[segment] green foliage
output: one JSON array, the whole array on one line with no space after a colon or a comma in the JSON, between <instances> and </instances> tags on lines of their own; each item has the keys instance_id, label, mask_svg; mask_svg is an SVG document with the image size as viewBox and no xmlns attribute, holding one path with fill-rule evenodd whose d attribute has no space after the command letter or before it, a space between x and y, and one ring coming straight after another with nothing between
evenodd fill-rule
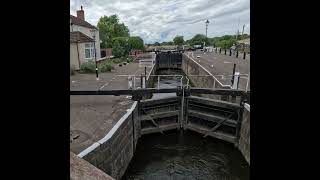
<instances>
[{"instance_id":1,"label":"green foliage","mask_svg":"<svg viewBox=\"0 0 320 180\"><path fill-rule=\"evenodd\" d=\"M115 58L116 57L120 57L124 55L126 50L125 48L127 48L122 46L121 45L121 41L119 40L115 40L114 43L112 50L112 52Z\"/></svg>"},{"instance_id":2,"label":"green foliage","mask_svg":"<svg viewBox=\"0 0 320 180\"><path fill-rule=\"evenodd\" d=\"M128 45L130 50L134 49L137 50L144 50L144 42L142 38L138 36L133 36L131 37L130 37L128 41Z\"/></svg>"},{"instance_id":3,"label":"green foliage","mask_svg":"<svg viewBox=\"0 0 320 180\"><path fill-rule=\"evenodd\" d=\"M102 48L112 48L113 46L112 40L116 37L129 37L129 31L128 27L123 24L125 23L120 23L117 15L113 15L109 16L104 16L100 18L98 23L97 26L99 30L100 38L101 42L102 40L101 47Z\"/></svg>"},{"instance_id":4,"label":"green foliage","mask_svg":"<svg viewBox=\"0 0 320 180\"><path fill-rule=\"evenodd\" d=\"M223 40L216 42L216 46L219 47L224 48L222 49L227 49L232 48L230 47L234 44L238 44L237 43L236 39L230 39L226 40Z\"/></svg>"},{"instance_id":5,"label":"green foliage","mask_svg":"<svg viewBox=\"0 0 320 180\"><path fill-rule=\"evenodd\" d=\"M80 72L83 73L95 73L95 69L96 67L95 62L91 61L83 63L82 63L80 67Z\"/></svg>"},{"instance_id":6,"label":"green foliage","mask_svg":"<svg viewBox=\"0 0 320 180\"><path fill-rule=\"evenodd\" d=\"M187 42L192 46L195 45L203 45L205 41L206 46L207 45L210 45L209 40L206 36L201 34L198 34L196 35L191 39Z\"/></svg>"},{"instance_id":7,"label":"green foliage","mask_svg":"<svg viewBox=\"0 0 320 180\"><path fill-rule=\"evenodd\" d=\"M183 36L176 36L173 40L174 44L177 45L183 45L184 41L184 40Z\"/></svg>"},{"instance_id":8,"label":"green foliage","mask_svg":"<svg viewBox=\"0 0 320 180\"><path fill-rule=\"evenodd\" d=\"M100 66L98 68L99 72L110 72L113 68L114 70L114 68L111 62L104 62L98 65Z\"/></svg>"}]
</instances>

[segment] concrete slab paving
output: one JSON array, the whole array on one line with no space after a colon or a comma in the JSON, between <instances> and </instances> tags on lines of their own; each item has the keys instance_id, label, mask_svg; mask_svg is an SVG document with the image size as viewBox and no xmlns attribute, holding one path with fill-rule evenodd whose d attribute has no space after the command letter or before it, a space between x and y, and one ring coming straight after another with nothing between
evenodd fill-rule
<instances>
[{"instance_id":1,"label":"concrete slab paving","mask_svg":"<svg viewBox=\"0 0 320 180\"><path fill-rule=\"evenodd\" d=\"M132 100L127 98L127 96L70 96L70 128L71 132L70 137L70 149L73 153L77 154L105 136L117 122L126 112L126 110L130 108L133 102ZM120 77L117 75L140 75L145 71L143 66L139 66L139 57L133 62L121 67L116 66L112 72L102 73L99 74L99 81L96 80L95 74L77 74L70 77L70 90L99 90L124 89L128 89L128 77ZM155 54L144 59L150 59L155 58ZM147 73L151 71L151 67L147 67Z\"/></svg>"}]
</instances>

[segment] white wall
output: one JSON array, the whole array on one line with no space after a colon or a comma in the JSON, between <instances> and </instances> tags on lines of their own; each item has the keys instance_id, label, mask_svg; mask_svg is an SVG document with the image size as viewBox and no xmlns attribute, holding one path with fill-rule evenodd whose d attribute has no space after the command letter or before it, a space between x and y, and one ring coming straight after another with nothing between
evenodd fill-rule
<instances>
[{"instance_id":1,"label":"white wall","mask_svg":"<svg viewBox=\"0 0 320 180\"><path fill-rule=\"evenodd\" d=\"M79 62L78 59L77 44L75 43L70 43L70 68L77 70L81 69L80 68Z\"/></svg>"},{"instance_id":2,"label":"white wall","mask_svg":"<svg viewBox=\"0 0 320 180\"><path fill-rule=\"evenodd\" d=\"M93 38L93 37L90 31L91 29L86 27L75 25L72 26L72 29L70 24L70 33L73 29L73 31L79 31L91 38ZM100 31L96 30L95 37L95 43L96 53L97 59L101 58L100 47L100 43L99 32ZM80 61L88 61L84 59L85 56L84 51L85 50L83 49L80 55ZM84 44L80 44L83 45L81 48L83 47L84 48ZM80 46L79 47L79 52L80 50ZM82 57L84 58L81 58Z\"/></svg>"}]
</instances>

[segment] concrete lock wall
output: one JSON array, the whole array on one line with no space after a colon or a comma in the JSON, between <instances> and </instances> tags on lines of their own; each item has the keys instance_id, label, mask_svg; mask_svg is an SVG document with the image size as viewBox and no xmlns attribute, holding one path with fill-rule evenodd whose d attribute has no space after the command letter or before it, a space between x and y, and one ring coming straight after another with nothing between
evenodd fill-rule
<instances>
[{"instance_id":1,"label":"concrete lock wall","mask_svg":"<svg viewBox=\"0 0 320 180\"><path fill-rule=\"evenodd\" d=\"M188 55L183 54L182 57L182 64L181 68L188 77L192 84L197 87L200 88L224 88L226 87L222 87L218 82L213 82L215 81L213 77L211 76L210 76L209 72L198 63L192 59L187 56ZM215 99L227 100L229 98L225 96L213 95L203 95L201 96ZM198 76L205 76L203 77L196 77Z\"/></svg>"},{"instance_id":2,"label":"concrete lock wall","mask_svg":"<svg viewBox=\"0 0 320 180\"><path fill-rule=\"evenodd\" d=\"M245 107L243 112L243 116L240 133L239 143L238 147L239 149L242 153L249 165L250 165L250 104L249 106L246 102L245 104Z\"/></svg>"},{"instance_id":3,"label":"concrete lock wall","mask_svg":"<svg viewBox=\"0 0 320 180\"><path fill-rule=\"evenodd\" d=\"M133 156L136 146L139 137L141 132L140 121L138 117L138 106L136 101L132 106L127 112L118 122L104 138L99 141L95 143L90 147L85 150L78 155L95 166L102 170L109 175L116 179L120 179L123 175Z\"/></svg>"}]
</instances>

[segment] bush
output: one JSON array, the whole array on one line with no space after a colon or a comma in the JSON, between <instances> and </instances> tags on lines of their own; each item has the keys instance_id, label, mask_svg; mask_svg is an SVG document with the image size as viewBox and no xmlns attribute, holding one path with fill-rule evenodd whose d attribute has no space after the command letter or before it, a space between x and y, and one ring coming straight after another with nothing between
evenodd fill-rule
<instances>
[{"instance_id":1,"label":"bush","mask_svg":"<svg viewBox=\"0 0 320 180\"><path fill-rule=\"evenodd\" d=\"M99 72L109 72L113 69L114 69L113 65L109 62L105 62L105 63L100 64L98 70L99 68Z\"/></svg>"},{"instance_id":2,"label":"bush","mask_svg":"<svg viewBox=\"0 0 320 180\"><path fill-rule=\"evenodd\" d=\"M83 73L95 73L95 71L96 67L95 62L84 62L86 63L81 64L80 68L80 72Z\"/></svg>"},{"instance_id":3,"label":"bush","mask_svg":"<svg viewBox=\"0 0 320 180\"><path fill-rule=\"evenodd\" d=\"M122 63L122 60L119 58L114 58L116 59L112 59L112 62L116 64Z\"/></svg>"}]
</instances>

